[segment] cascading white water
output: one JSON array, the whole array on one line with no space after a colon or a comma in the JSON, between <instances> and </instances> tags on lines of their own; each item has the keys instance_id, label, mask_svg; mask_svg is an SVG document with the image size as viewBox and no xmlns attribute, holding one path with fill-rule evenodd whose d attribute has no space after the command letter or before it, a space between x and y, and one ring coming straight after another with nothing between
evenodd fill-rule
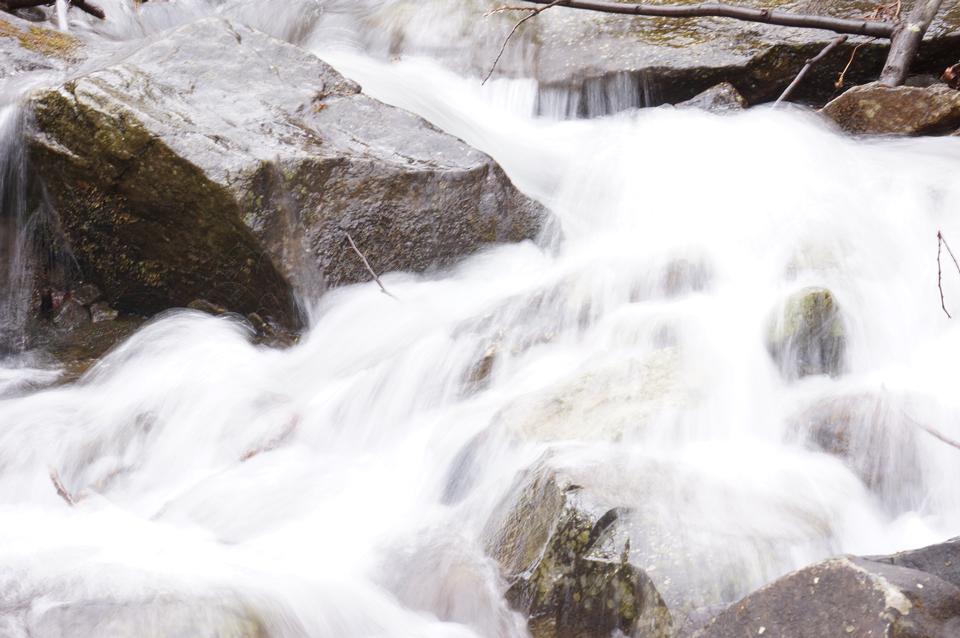
<instances>
[{"instance_id":1,"label":"cascading white water","mask_svg":"<svg viewBox=\"0 0 960 638\"><path fill-rule=\"evenodd\" d=\"M497 158L520 188L545 202L562 221L565 238L555 251L525 243L490 249L439 275L384 274L392 299L370 284L335 290L312 302L312 328L297 347L281 351L252 346L242 325L185 311L158 317L74 384L0 399L0 608L0 635L20 636L29 616L57 604L94 600L126 601L167 594L242 600L265 617L274 636L524 636L523 622L506 604L495 564L484 555L480 537L489 516L517 475L547 451L583 485L631 509L633 559L680 610L730 602L787 571L836 553L880 553L936 542L960 533L960 453L919 429L901 426L905 417L960 440L960 397L954 389L960 329L942 314L937 286L936 230L960 242L959 146L949 139L864 142L841 138L807 114L763 109L726 117L663 108L580 122L530 117L536 92L531 82L498 80L484 87L423 57L389 61L364 54L334 2L305 30L293 28L310 6L280 16L256 3L183 3L197 14L222 10L312 49L377 98L413 111ZM783 380L764 345L771 314L787 295L806 286L829 287L842 307L848 344L846 375ZM823 400L868 396L889 488L869 489L853 468L796 440L796 415ZM137 15L106 2L112 22L97 28L114 38L151 33L177 19L163 4ZM960 308L960 277L944 267L947 308ZM493 354L485 386L470 381L479 360ZM53 486L52 475L78 504L69 508ZM468 472L457 463L465 448L476 450ZM495 444L471 447L484 431ZM679 268L680 286L664 283Z\"/></svg>"}]
</instances>

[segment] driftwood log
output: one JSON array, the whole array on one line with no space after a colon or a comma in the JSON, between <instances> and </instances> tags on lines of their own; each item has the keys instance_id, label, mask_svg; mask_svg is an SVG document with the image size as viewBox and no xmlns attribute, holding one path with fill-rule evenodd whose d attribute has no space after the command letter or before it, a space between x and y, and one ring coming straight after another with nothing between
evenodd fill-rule
<instances>
[{"instance_id":1,"label":"driftwood log","mask_svg":"<svg viewBox=\"0 0 960 638\"><path fill-rule=\"evenodd\" d=\"M919 50L920 45L924 36L941 7L943 0L916 0L916 3L906 19L901 21L898 25L892 37L891 48L884 68L880 77L880 83L887 86L893 87L902 85L906 80L911 65Z\"/></svg>"}]
</instances>

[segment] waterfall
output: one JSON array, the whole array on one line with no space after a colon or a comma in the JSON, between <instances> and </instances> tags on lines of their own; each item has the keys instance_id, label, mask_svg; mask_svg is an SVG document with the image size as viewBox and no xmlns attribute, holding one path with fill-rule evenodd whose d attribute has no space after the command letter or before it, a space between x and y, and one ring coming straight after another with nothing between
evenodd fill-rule
<instances>
[{"instance_id":1,"label":"waterfall","mask_svg":"<svg viewBox=\"0 0 960 638\"><path fill-rule=\"evenodd\" d=\"M393 61L356 31L364 16L349 3L293 3L277 13L256 2L186 2L189 15L234 15L312 50L379 100L407 109L494 157L523 191L545 203L562 223L564 240L551 251L526 243L491 247L438 274L384 273L389 298L373 282L340 288L309 300L311 325L298 345L282 351L253 345L240 322L184 310L156 317L72 384L2 393L23 363L0 363L0 603L24 610L37 598L62 606L191 597L256 610L274 636L523 637L527 627L504 599L505 584L482 542L485 525L522 470L544 458L631 511L632 561L647 570L663 597L680 610L730 603L791 570L840 553L875 554L924 545L960 534L960 464L955 451L914 424L960 439L960 394L956 390L960 329L941 313L936 264L938 229L960 246L960 150L953 139L859 141L841 136L807 112L761 108L725 116L663 107L580 121L535 114L542 96L530 79L496 79L486 85L422 52ZM0 344L21 344L32 288L22 110L4 106L0 118ZM791 378L782 374L769 346L778 313L792 296L813 289L829 291L842 313L844 373ZM849 464L802 439L800 425L839 405L863 443ZM88 36L135 40L179 20L163 5L136 15L105 1L121 17L104 27L71 15ZM945 304L960 311L960 276L943 266ZM0 635L20 636L27 610L0 620Z\"/></svg>"}]
</instances>

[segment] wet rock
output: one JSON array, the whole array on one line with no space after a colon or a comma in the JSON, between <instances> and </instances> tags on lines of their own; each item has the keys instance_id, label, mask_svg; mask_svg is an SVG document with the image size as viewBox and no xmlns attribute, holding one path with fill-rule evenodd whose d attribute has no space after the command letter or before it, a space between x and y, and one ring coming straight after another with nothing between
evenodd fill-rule
<instances>
[{"instance_id":1,"label":"wet rock","mask_svg":"<svg viewBox=\"0 0 960 638\"><path fill-rule=\"evenodd\" d=\"M788 298L771 322L767 342L768 350L786 379L794 379L821 374L838 375L843 372L846 343L845 330L839 306L832 292L823 288L810 287L799 291Z\"/></svg>"},{"instance_id":2,"label":"wet rock","mask_svg":"<svg viewBox=\"0 0 960 638\"><path fill-rule=\"evenodd\" d=\"M555 7L524 24L510 41L494 77L533 77L539 82L538 113L570 117L593 117L632 108L682 102L719 83L730 82L752 104L776 99L808 60L818 53L836 36L826 31L795 29L716 18L683 19L647 18L594 13ZM517 17L509 12L478 18L501 3L494 0L453 3L442 0L399 0L365 17L367 46L390 56L419 53L447 55L459 71L486 74ZM835 82L858 45L857 58L845 76L849 85L872 81L880 74L887 51L887 43L854 37L809 72L793 99L822 103L836 95ZM960 11L955 8L943 10L926 38L915 71L939 73L954 62L959 42ZM754 0L750 6L862 19L877 9L874 0ZM443 32L436 33L437 20L427 21L441 11L448 14Z\"/></svg>"},{"instance_id":3,"label":"wet rock","mask_svg":"<svg viewBox=\"0 0 960 638\"><path fill-rule=\"evenodd\" d=\"M703 629L695 634L696 638L731 638L745 636L768 636L776 638L821 638L825 636L896 636L900 638L948 638L960 634L960 589L955 582L938 575L955 576L945 564L960 560L956 540L944 545L890 557L867 558L847 557L832 559L792 573L757 591L722 612ZM933 565L939 571L925 571L926 565Z\"/></svg>"},{"instance_id":4,"label":"wet rock","mask_svg":"<svg viewBox=\"0 0 960 638\"><path fill-rule=\"evenodd\" d=\"M108 321L113 321L117 319L119 315L118 311L112 308L108 304L101 302L95 303L90 306L90 312L93 323L98 323Z\"/></svg>"},{"instance_id":5,"label":"wet rock","mask_svg":"<svg viewBox=\"0 0 960 638\"><path fill-rule=\"evenodd\" d=\"M920 507L925 496L923 485L922 457L919 450L918 429L910 420L905 401L897 397L881 395L859 394L823 399L805 409L792 420L792 428L799 437L815 448L838 457L893 511L902 512Z\"/></svg>"},{"instance_id":6,"label":"wet rock","mask_svg":"<svg viewBox=\"0 0 960 638\"><path fill-rule=\"evenodd\" d=\"M673 260L667 264L663 272L660 288L662 293L668 297L674 297L685 293L703 291L708 287L713 277L712 271L708 265L702 261L681 258Z\"/></svg>"},{"instance_id":7,"label":"wet rock","mask_svg":"<svg viewBox=\"0 0 960 638\"><path fill-rule=\"evenodd\" d=\"M825 106L821 112L837 123L840 128L853 134L882 135L928 135L948 133L960 127L960 92L942 84L925 87L902 86L898 87L888 87L875 83L854 87Z\"/></svg>"},{"instance_id":8,"label":"wet rock","mask_svg":"<svg viewBox=\"0 0 960 638\"><path fill-rule=\"evenodd\" d=\"M56 90L41 91L32 96L39 131L29 147L35 173L42 174L83 272L100 284L107 299L121 311L149 314L202 297L244 315L253 312L288 329L298 324L293 288L316 290L318 279L331 286L370 279L366 269L345 239L348 231L377 271L418 270L449 263L487 243L534 238L547 216L543 208L518 192L493 160L417 117L361 95L359 87L310 54L245 27L212 17L175 29L109 67L76 78Z\"/></svg>"},{"instance_id":9,"label":"wet rock","mask_svg":"<svg viewBox=\"0 0 960 638\"><path fill-rule=\"evenodd\" d=\"M265 625L253 612L240 607L223 604L216 601L188 601L170 597L131 602L101 601L96 600L52 605L36 615L31 614L27 621L27 635L43 638L84 638L88 637L135 638L179 638L186 636L201 638L270 638Z\"/></svg>"},{"instance_id":10,"label":"wet rock","mask_svg":"<svg viewBox=\"0 0 960 638\"><path fill-rule=\"evenodd\" d=\"M0 59L4 60L0 68L0 81L30 71L62 69L68 63L78 61L82 56L83 51L81 41L75 37L57 30L33 24L12 15L0 12Z\"/></svg>"},{"instance_id":11,"label":"wet rock","mask_svg":"<svg viewBox=\"0 0 960 638\"><path fill-rule=\"evenodd\" d=\"M94 284L83 284L72 292L72 296L76 301L85 306L90 306L102 298L102 293Z\"/></svg>"},{"instance_id":12,"label":"wet rock","mask_svg":"<svg viewBox=\"0 0 960 638\"><path fill-rule=\"evenodd\" d=\"M53 320L54 325L65 331L74 331L90 323L91 319L90 314L83 304L72 298L67 298L62 304L59 309Z\"/></svg>"},{"instance_id":13,"label":"wet rock","mask_svg":"<svg viewBox=\"0 0 960 638\"><path fill-rule=\"evenodd\" d=\"M507 596L509 602L528 617L528 625L533 638L601 638L617 631L640 638L658 638L672 635L673 625L669 611L649 577L629 562L629 536L619 524L620 510L593 499L591 495L556 471L540 465L521 478L487 527L488 552L496 558L509 585Z\"/></svg>"},{"instance_id":14,"label":"wet rock","mask_svg":"<svg viewBox=\"0 0 960 638\"><path fill-rule=\"evenodd\" d=\"M719 113L742 110L748 106L747 101L733 85L728 82L723 82L712 87L688 100L678 103L678 107L703 109L710 112Z\"/></svg>"},{"instance_id":15,"label":"wet rock","mask_svg":"<svg viewBox=\"0 0 960 638\"><path fill-rule=\"evenodd\" d=\"M27 347L32 350L41 351L53 359L53 363L66 369L59 381L68 382L77 379L112 348L131 335L144 323L145 319L134 316L123 316L112 320L95 322L89 319L82 325L70 331L61 330L43 321L32 322L28 327Z\"/></svg>"},{"instance_id":16,"label":"wet rock","mask_svg":"<svg viewBox=\"0 0 960 638\"><path fill-rule=\"evenodd\" d=\"M909 550L886 556L876 556L866 558L871 561L912 569L931 574L960 588L960 536L942 543L914 550Z\"/></svg>"}]
</instances>

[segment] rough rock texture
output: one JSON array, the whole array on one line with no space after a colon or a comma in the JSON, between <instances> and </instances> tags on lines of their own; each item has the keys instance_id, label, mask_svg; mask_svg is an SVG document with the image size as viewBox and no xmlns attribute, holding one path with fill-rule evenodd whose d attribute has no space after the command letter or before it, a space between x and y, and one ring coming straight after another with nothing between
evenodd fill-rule
<instances>
[{"instance_id":1,"label":"rough rock texture","mask_svg":"<svg viewBox=\"0 0 960 638\"><path fill-rule=\"evenodd\" d=\"M537 108L542 113L570 116L596 116L629 108L681 102L720 82L729 81L752 103L775 99L809 59L836 36L826 31L793 29L717 18L686 19L644 18L594 13L556 7L525 23L511 41L497 69L499 77L534 77L541 83ZM481 17L485 12L502 4L499 0L476 0L452 3L445 0L395 0L366 15L368 46L379 46L385 55L395 56L407 53L425 53L446 57L461 70L485 75L517 16L510 12ZM820 64L816 65L795 94L794 100L825 101L836 93L834 84L856 46L862 44L846 76L847 86L874 80L882 69L888 43L853 37ZM939 73L955 61L960 35L960 6L946 6L930 31L914 71ZM867 17L878 8L875 0L752 0L749 6L852 18ZM439 34L428 16L440 11L452 14ZM675 4L694 3L698 0L674 0Z\"/></svg>"},{"instance_id":2,"label":"rough rock texture","mask_svg":"<svg viewBox=\"0 0 960 638\"><path fill-rule=\"evenodd\" d=\"M823 638L829 636L920 638L949 638L960 635L960 589L957 585L954 563L960 559L957 540L942 545L888 557L868 558L845 557L825 561L786 576L748 596L719 614L707 627L694 635L698 638L739 638L743 636L761 636L773 638Z\"/></svg>"},{"instance_id":3,"label":"rough rock texture","mask_svg":"<svg viewBox=\"0 0 960 638\"><path fill-rule=\"evenodd\" d=\"M820 374L838 375L843 371L846 345L845 331L840 309L832 293L827 289L811 287L794 293L785 302L771 323L768 335L767 348L785 377L791 379Z\"/></svg>"},{"instance_id":4,"label":"rough rock texture","mask_svg":"<svg viewBox=\"0 0 960 638\"><path fill-rule=\"evenodd\" d=\"M733 85L728 82L723 82L712 87L688 100L677 104L678 107L691 107L718 113L742 110L748 105L746 100Z\"/></svg>"},{"instance_id":5,"label":"rough rock texture","mask_svg":"<svg viewBox=\"0 0 960 638\"><path fill-rule=\"evenodd\" d=\"M822 108L822 113L833 120L845 131L856 134L889 135L927 135L948 133L960 127L960 92L942 84L925 87L888 87L875 83L852 88Z\"/></svg>"},{"instance_id":6,"label":"rough rock texture","mask_svg":"<svg viewBox=\"0 0 960 638\"><path fill-rule=\"evenodd\" d=\"M649 577L629 562L629 538L618 522L620 512L594 500L564 476L539 465L522 478L487 528L488 550L497 560L509 584L508 602L527 616L533 638L602 638L617 630L639 638L658 638L672 635L672 620L666 606Z\"/></svg>"},{"instance_id":7,"label":"rough rock texture","mask_svg":"<svg viewBox=\"0 0 960 638\"><path fill-rule=\"evenodd\" d=\"M287 326L296 323L291 284L314 288L321 274L329 286L370 278L345 238L347 230L378 271L421 270L468 254L484 243L534 238L546 216L543 208L521 195L491 159L417 117L359 94L359 88L312 55L253 30L219 19L205 19L157 36L154 42L110 66L32 96L39 131L30 148L34 170L42 176L85 276L96 282L117 309L147 314L202 298L244 314L254 312Z\"/></svg>"},{"instance_id":8,"label":"rough rock texture","mask_svg":"<svg viewBox=\"0 0 960 638\"><path fill-rule=\"evenodd\" d=\"M80 41L74 37L51 28L42 27L0 11L0 81L30 71L61 69L65 63L78 60L82 54L82 46Z\"/></svg>"}]
</instances>

